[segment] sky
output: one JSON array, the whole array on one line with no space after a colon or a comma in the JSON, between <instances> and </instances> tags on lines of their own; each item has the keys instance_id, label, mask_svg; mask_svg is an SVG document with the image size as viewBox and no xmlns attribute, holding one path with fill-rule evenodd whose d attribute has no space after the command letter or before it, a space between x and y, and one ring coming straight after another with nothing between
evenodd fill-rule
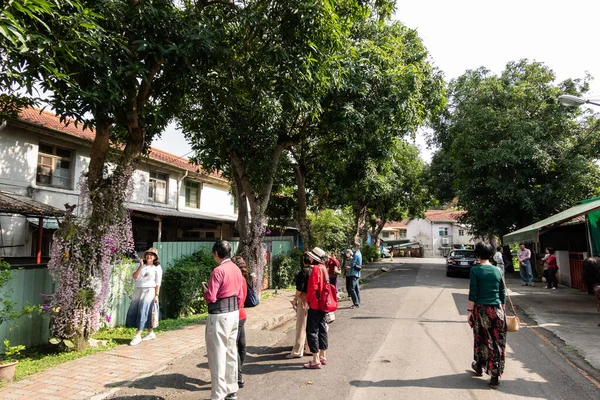
<instances>
[{"instance_id":1,"label":"sky","mask_svg":"<svg viewBox=\"0 0 600 400\"><path fill-rule=\"evenodd\" d=\"M495 74L501 73L507 63L525 58L544 63L554 71L558 82L568 78L584 78L586 71L596 78L591 84L590 97L600 99L600 60L598 19L600 15L600 0L561 1L519 0L488 1L482 0L398 0L395 19L402 21L408 27L416 29L430 53L431 62L443 71L446 81L459 77L467 70L484 66ZM152 146L182 156L191 151L182 134L177 132L174 126L170 126ZM421 157L429 162L433 150L426 148L423 135L419 133L416 143L421 150Z\"/></svg>"}]
</instances>

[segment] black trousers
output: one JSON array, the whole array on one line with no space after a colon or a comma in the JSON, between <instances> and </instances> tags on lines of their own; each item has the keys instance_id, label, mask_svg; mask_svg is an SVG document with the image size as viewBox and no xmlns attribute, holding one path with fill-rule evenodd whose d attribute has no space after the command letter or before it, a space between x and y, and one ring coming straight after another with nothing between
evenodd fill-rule
<instances>
[{"instance_id":1,"label":"black trousers","mask_svg":"<svg viewBox=\"0 0 600 400\"><path fill-rule=\"evenodd\" d=\"M245 360L246 354L246 346L245 325L246 319L244 319L239 321L238 330L238 334L236 344L237 342L238 360L238 382L241 382L243 380L242 373L242 367Z\"/></svg>"},{"instance_id":2,"label":"black trousers","mask_svg":"<svg viewBox=\"0 0 600 400\"><path fill-rule=\"evenodd\" d=\"M550 288L554 287L558 288L558 280L556 276L558 269L556 268L548 268L548 273L547 284L548 288Z\"/></svg>"},{"instance_id":3,"label":"black trousers","mask_svg":"<svg viewBox=\"0 0 600 400\"><path fill-rule=\"evenodd\" d=\"M328 347L328 337L326 329L327 325L325 316L325 312L309 308L307 316L307 323L306 332L307 340L311 353L315 354L319 353L319 350L326 350Z\"/></svg>"}]
</instances>

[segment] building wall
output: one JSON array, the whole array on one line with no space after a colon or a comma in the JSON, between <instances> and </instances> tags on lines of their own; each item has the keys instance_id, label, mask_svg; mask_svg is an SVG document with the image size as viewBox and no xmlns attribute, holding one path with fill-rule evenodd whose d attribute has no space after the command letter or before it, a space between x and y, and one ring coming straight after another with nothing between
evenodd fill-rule
<instances>
[{"instance_id":1,"label":"building wall","mask_svg":"<svg viewBox=\"0 0 600 400\"><path fill-rule=\"evenodd\" d=\"M0 189L28 196L40 202L62 209L66 203L78 205L79 199L78 181L82 173L88 170L90 158L90 148L86 145L70 141L67 136L43 134L7 125L0 133ZM132 202L134 203L166 207L187 212L197 211L210 214L235 216L232 197L226 183L221 184L205 182L201 185L200 209L185 208L185 171L166 165L155 164L147 159L139 164L132 177L133 185ZM39 147L39 142L71 150L71 187L66 189L36 184ZM29 223L24 216L0 216L0 246L12 246L10 247L0 247L0 256L13 257L27 257L32 255L32 233L37 230L36 226ZM168 174L167 189L167 199L165 203L152 201L148 196L148 190L151 170ZM232 228L228 226L223 233L223 237L233 236ZM221 234L220 229L214 232L218 238Z\"/></svg>"},{"instance_id":2,"label":"building wall","mask_svg":"<svg viewBox=\"0 0 600 400\"><path fill-rule=\"evenodd\" d=\"M423 248L424 257L433 257L435 256L433 244L432 239L432 226L428 220L424 219L416 219L410 220L407 224L407 238L412 242L417 242L421 244Z\"/></svg>"}]
</instances>

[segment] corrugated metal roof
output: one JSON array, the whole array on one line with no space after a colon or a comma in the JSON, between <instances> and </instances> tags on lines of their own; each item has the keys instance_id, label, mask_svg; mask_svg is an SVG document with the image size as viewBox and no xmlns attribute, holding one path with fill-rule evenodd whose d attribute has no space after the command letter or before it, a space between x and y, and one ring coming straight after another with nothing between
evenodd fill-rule
<instances>
[{"instance_id":1,"label":"corrugated metal roof","mask_svg":"<svg viewBox=\"0 0 600 400\"><path fill-rule=\"evenodd\" d=\"M518 243L524 242L525 243L537 242L538 234L539 230L552 227L574 219L579 216L584 215L596 210L600 209L600 199L593 199L590 201L585 201L580 204L540 221L523 228L504 236L503 240L503 244Z\"/></svg>"},{"instance_id":2,"label":"corrugated metal roof","mask_svg":"<svg viewBox=\"0 0 600 400\"><path fill-rule=\"evenodd\" d=\"M201 212L188 212L165 207L159 207L148 205L129 203L126 208L136 211L162 216L198 219L232 222L237 221L237 216L226 215Z\"/></svg>"},{"instance_id":3,"label":"corrugated metal roof","mask_svg":"<svg viewBox=\"0 0 600 400\"><path fill-rule=\"evenodd\" d=\"M66 212L57 208L37 201L28 197L14 193L5 191L0 191L0 213L5 214L18 214L30 217L44 217L63 216Z\"/></svg>"}]
</instances>

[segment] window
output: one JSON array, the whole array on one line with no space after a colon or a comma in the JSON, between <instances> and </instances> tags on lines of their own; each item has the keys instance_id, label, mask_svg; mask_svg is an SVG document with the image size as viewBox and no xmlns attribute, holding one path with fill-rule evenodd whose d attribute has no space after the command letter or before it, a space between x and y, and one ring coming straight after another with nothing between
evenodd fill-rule
<instances>
[{"instance_id":1,"label":"window","mask_svg":"<svg viewBox=\"0 0 600 400\"><path fill-rule=\"evenodd\" d=\"M67 189L71 189L71 167L72 151L65 149L45 144L40 143L39 146L37 172L36 182L40 184L58 187Z\"/></svg>"},{"instance_id":2,"label":"window","mask_svg":"<svg viewBox=\"0 0 600 400\"><path fill-rule=\"evenodd\" d=\"M383 238L389 238L390 236L389 232L383 232L382 234Z\"/></svg>"},{"instance_id":3,"label":"window","mask_svg":"<svg viewBox=\"0 0 600 400\"><path fill-rule=\"evenodd\" d=\"M439 230L439 236L448 236L449 234L449 228L447 227L440 227Z\"/></svg>"},{"instance_id":4,"label":"window","mask_svg":"<svg viewBox=\"0 0 600 400\"><path fill-rule=\"evenodd\" d=\"M400 233L400 238L406 238L407 236L407 231L405 230L401 230Z\"/></svg>"},{"instance_id":5,"label":"window","mask_svg":"<svg viewBox=\"0 0 600 400\"><path fill-rule=\"evenodd\" d=\"M148 198L153 201L162 203L166 203L167 199L167 185L168 175L166 174L155 172L150 172L149 186L148 193Z\"/></svg>"},{"instance_id":6,"label":"window","mask_svg":"<svg viewBox=\"0 0 600 400\"><path fill-rule=\"evenodd\" d=\"M459 235L460 236L464 236L465 233L464 229L459 229L458 233Z\"/></svg>"},{"instance_id":7,"label":"window","mask_svg":"<svg viewBox=\"0 0 600 400\"><path fill-rule=\"evenodd\" d=\"M200 207L200 200L201 184L197 182L186 180L185 185L185 207L198 208Z\"/></svg>"}]
</instances>

